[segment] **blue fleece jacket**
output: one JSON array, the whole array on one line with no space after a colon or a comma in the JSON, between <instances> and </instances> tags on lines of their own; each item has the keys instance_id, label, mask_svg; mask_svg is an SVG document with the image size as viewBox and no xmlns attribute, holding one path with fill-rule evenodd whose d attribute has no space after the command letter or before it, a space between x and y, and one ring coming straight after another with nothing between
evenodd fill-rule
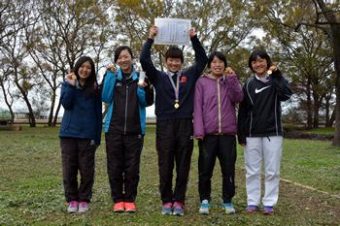
<instances>
[{"instance_id":1,"label":"blue fleece jacket","mask_svg":"<svg viewBox=\"0 0 340 226\"><path fill-rule=\"evenodd\" d=\"M100 96L99 94L95 95L96 94L87 94L85 90L71 85L66 82L62 84L60 101L65 110L62 120L61 125L59 136L62 137L69 137L76 138L89 139L94 140L97 145L99 145L101 140L102 118L102 106Z\"/></svg>"},{"instance_id":2,"label":"blue fleece jacket","mask_svg":"<svg viewBox=\"0 0 340 226\"><path fill-rule=\"evenodd\" d=\"M104 124L104 132L106 133L109 131L112 115L115 111L114 102L115 88L118 81L122 81L123 79L122 71L119 69L116 73L110 72L112 71L107 71L104 79L102 93L102 101L108 105L108 109L105 117ZM145 135L146 119L146 109L147 104L146 99L146 94L144 88L137 87L137 96L136 96L138 104L139 116L141 133ZM132 71L132 80L136 82L138 81L139 75L136 71ZM121 98L127 98L122 96ZM128 109L125 110L128 111ZM124 106L119 106L122 107Z\"/></svg>"}]
</instances>

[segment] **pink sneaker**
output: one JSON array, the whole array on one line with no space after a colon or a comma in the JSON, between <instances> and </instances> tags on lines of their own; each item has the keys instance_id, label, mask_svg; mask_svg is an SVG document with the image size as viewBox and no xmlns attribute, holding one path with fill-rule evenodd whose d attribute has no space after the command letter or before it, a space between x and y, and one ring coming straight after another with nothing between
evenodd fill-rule
<instances>
[{"instance_id":1,"label":"pink sneaker","mask_svg":"<svg viewBox=\"0 0 340 226\"><path fill-rule=\"evenodd\" d=\"M176 201L173 206L173 215L179 216L183 216L184 214L184 204L182 202Z\"/></svg>"},{"instance_id":2,"label":"pink sneaker","mask_svg":"<svg viewBox=\"0 0 340 226\"><path fill-rule=\"evenodd\" d=\"M79 205L78 212L80 213L84 213L88 211L89 209L89 203L84 201L80 202L79 201Z\"/></svg>"},{"instance_id":3,"label":"pink sneaker","mask_svg":"<svg viewBox=\"0 0 340 226\"><path fill-rule=\"evenodd\" d=\"M78 211L78 202L76 201L71 201L68 203L67 212L70 213L74 213Z\"/></svg>"},{"instance_id":4,"label":"pink sneaker","mask_svg":"<svg viewBox=\"0 0 340 226\"><path fill-rule=\"evenodd\" d=\"M172 214L172 210L173 206L172 202L167 202L163 204L162 207L162 212L161 210L162 215L170 215Z\"/></svg>"}]
</instances>

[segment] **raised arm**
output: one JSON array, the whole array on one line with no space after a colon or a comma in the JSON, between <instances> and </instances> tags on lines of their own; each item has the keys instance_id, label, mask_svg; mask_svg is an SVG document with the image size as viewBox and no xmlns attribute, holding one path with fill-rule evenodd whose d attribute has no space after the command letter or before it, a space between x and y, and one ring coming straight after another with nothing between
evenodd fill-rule
<instances>
[{"instance_id":1,"label":"raised arm","mask_svg":"<svg viewBox=\"0 0 340 226\"><path fill-rule=\"evenodd\" d=\"M156 26L152 26L150 29L149 34L149 36L146 42L144 43L140 57L140 62L144 71L145 71L147 76L151 82L152 84L157 78L158 71L155 67L152 61L151 56L151 48L153 44L154 40L154 38L157 34L158 30Z\"/></svg>"},{"instance_id":2,"label":"raised arm","mask_svg":"<svg viewBox=\"0 0 340 226\"><path fill-rule=\"evenodd\" d=\"M278 95L278 99L281 101L285 101L289 99L290 99L291 95L293 94L289 86L288 82L282 75L281 71L277 69L278 70L273 71L271 76L272 78L273 84L275 88Z\"/></svg>"},{"instance_id":3,"label":"raised arm","mask_svg":"<svg viewBox=\"0 0 340 226\"><path fill-rule=\"evenodd\" d=\"M67 110L71 109L73 106L75 96L76 86L77 79L75 73L72 71L71 71L65 76L65 80L63 84L62 84L60 101L63 107Z\"/></svg>"},{"instance_id":4,"label":"raised arm","mask_svg":"<svg viewBox=\"0 0 340 226\"><path fill-rule=\"evenodd\" d=\"M195 54L195 62L192 66L188 68L188 71L193 71L193 72L197 77L198 78L201 74L205 68L208 60L205 50L199 40L197 36L195 28L191 28L189 31L189 34Z\"/></svg>"},{"instance_id":5,"label":"raised arm","mask_svg":"<svg viewBox=\"0 0 340 226\"><path fill-rule=\"evenodd\" d=\"M66 81L62 84L61 91L60 101L64 109L68 110L72 109L74 102L76 87L72 85Z\"/></svg>"},{"instance_id":6,"label":"raised arm","mask_svg":"<svg viewBox=\"0 0 340 226\"><path fill-rule=\"evenodd\" d=\"M238 103L242 101L244 96L243 92L242 87L233 69L229 67L228 66L225 70L225 71L227 78L228 94L231 101L235 103Z\"/></svg>"}]
</instances>

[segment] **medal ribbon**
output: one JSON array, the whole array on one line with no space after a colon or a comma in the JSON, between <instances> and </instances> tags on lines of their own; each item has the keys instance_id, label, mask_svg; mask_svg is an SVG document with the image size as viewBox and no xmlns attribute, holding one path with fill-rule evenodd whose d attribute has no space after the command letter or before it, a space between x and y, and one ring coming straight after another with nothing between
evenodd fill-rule
<instances>
[{"instance_id":1,"label":"medal ribbon","mask_svg":"<svg viewBox=\"0 0 340 226\"><path fill-rule=\"evenodd\" d=\"M175 86L175 84L172 78L172 77L171 73L167 73L168 76L170 81L175 93L175 103L179 103L179 79L181 72L182 71L177 71L179 72L173 73L177 75L176 84Z\"/></svg>"}]
</instances>

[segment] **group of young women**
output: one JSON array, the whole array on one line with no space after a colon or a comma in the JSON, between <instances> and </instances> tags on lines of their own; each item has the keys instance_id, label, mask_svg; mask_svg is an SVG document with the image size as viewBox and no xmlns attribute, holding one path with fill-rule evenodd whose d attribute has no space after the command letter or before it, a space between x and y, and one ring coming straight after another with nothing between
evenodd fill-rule
<instances>
[{"instance_id":1,"label":"group of young women","mask_svg":"<svg viewBox=\"0 0 340 226\"><path fill-rule=\"evenodd\" d=\"M235 192L236 137L245 150L247 203L246 212L253 213L260 210L261 200L261 165L264 161L265 189L262 200L263 214L272 214L278 198L280 163L282 148L281 102L289 99L292 94L287 81L264 50L254 51L249 58L249 67L254 74L248 79L242 88L234 70L227 66L227 61L223 53L214 50L208 58L205 51L197 37L195 29L190 29L189 34L195 54L195 61L189 68L183 68L184 59L182 50L175 46L170 46L165 55L166 72L158 70L154 65L151 58L151 48L158 31L157 26L152 26L140 56L140 62L147 79L140 81L140 74L133 65L133 54L128 46L120 46L115 50L114 61L118 68L112 66L108 67L100 87L97 82L93 60L85 56L78 60L73 71L66 76L61 91L61 102L65 110L59 134L61 147L65 196L68 203L67 211L71 213L88 211L91 198L94 179L95 160L95 151L100 143L102 124L102 101L107 107L103 127L105 138L107 157L107 169L113 203L113 212L135 212L137 208L135 202L139 180L140 160L145 132L146 117L145 108L151 105L155 98L156 128L156 148L158 156L159 188L162 203L161 210L162 215L184 215L185 199L189 174L194 138L198 139L199 153L198 169L199 173L199 182L200 214L209 214L211 199L211 180L216 159L219 158L222 174L222 206L227 214L236 213L232 202ZM175 184L173 187L173 175L174 167L176 172ZM80 174L79 186L77 178L78 170ZM202 74L207 65L208 73ZM239 103L238 120L236 109ZM153 88L157 94L154 99Z\"/></svg>"}]
</instances>

